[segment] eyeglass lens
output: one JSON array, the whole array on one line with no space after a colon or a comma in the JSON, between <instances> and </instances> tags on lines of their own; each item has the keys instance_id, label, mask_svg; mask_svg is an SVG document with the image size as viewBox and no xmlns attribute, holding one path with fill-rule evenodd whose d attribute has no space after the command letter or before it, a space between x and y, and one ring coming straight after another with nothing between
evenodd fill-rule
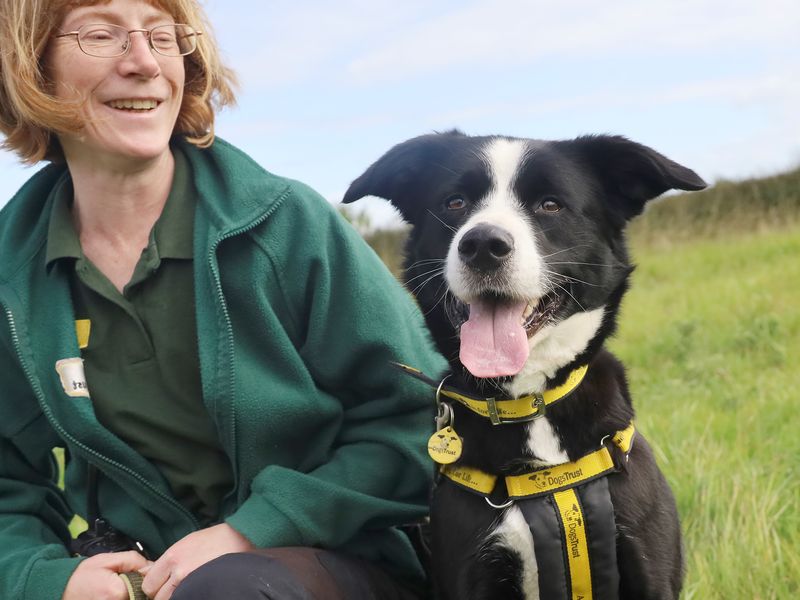
<instances>
[{"instance_id":1,"label":"eyeglass lens","mask_svg":"<svg viewBox=\"0 0 800 600\"><path fill-rule=\"evenodd\" d=\"M130 32L122 27L110 24L89 24L78 28L78 40L82 50L88 54L100 57L112 57L124 54L128 49L130 42ZM182 24L170 24L153 27L148 34L150 46L160 54L168 56L180 56L188 54L194 51L196 47L196 33L192 27Z\"/></svg>"}]
</instances>

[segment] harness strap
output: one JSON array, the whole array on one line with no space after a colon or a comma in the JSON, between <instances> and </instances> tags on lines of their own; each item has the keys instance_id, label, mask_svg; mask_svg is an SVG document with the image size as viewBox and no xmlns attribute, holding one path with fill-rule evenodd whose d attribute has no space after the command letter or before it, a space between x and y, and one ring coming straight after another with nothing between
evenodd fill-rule
<instances>
[{"instance_id":1,"label":"harness strap","mask_svg":"<svg viewBox=\"0 0 800 600\"><path fill-rule=\"evenodd\" d=\"M607 446L603 445L599 449L571 462L540 468L525 474L503 477L506 487L509 499L531 498L570 489L582 483L603 476L617 469L612 456ZM440 472L455 483L469 490L487 497L493 492L499 477L473 467L456 465L442 465ZM627 456L630 452L635 434L635 428L632 422L628 427L615 433L611 439Z\"/></svg>"},{"instance_id":2,"label":"harness strap","mask_svg":"<svg viewBox=\"0 0 800 600\"><path fill-rule=\"evenodd\" d=\"M566 381L562 385L547 390L541 394L531 394L512 399L504 398L475 398L455 388L436 381L424 375L421 371L400 363L391 363L397 368L439 390L441 395L456 401L482 417L490 419L494 425L529 421L544 414L546 407L564 398L577 388L583 379L588 369L588 365L584 365L573 370Z\"/></svg>"},{"instance_id":3,"label":"harness strap","mask_svg":"<svg viewBox=\"0 0 800 600\"><path fill-rule=\"evenodd\" d=\"M566 552L572 598L592 598L592 580L586 528L586 519L574 488L554 493L553 496L557 514L561 524Z\"/></svg>"},{"instance_id":4,"label":"harness strap","mask_svg":"<svg viewBox=\"0 0 800 600\"><path fill-rule=\"evenodd\" d=\"M517 503L534 539L534 551L538 568L539 597L554 600L619 600L619 575L616 547L616 524L608 486L608 478L598 478L571 489L548 496L526 499Z\"/></svg>"},{"instance_id":5,"label":"harness strap","mask_svg":"<svg viewBox=\"0 0 800 600\"><path fill-rule=\"evenodd\" d=\"M575 461L536 471L532 473L523 475L506 477L505 481L508 492L509 498L517 499L553 493L558 493L563 490L568 490L582 483L606 474L614 470L615 466L610 453L605 446Z\"/></svg>"}]
</instances>

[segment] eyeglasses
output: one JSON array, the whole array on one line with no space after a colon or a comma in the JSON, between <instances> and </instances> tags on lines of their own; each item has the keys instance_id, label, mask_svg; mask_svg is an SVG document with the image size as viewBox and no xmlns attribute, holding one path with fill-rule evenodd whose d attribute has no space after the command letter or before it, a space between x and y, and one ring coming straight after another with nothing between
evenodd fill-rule
<instances>
[{"instance_id":1,"label":"eyeglasses","mask_svg":"<svg viewBox=\"0 0 800 600\"><path fill-rule=\"evenodd\" d=\"M74 31L53 36L59 38L75 35L80 48L85 54L96 57L111 58L124 55L129 51L131 44L131 34L137 32L143 33L147 39L151 49L161 55L172 57L184 56L192 53L197 47L197 37L203 33L195 30L191 26L184 24L174 24L160 25L148 30L144 29L128 30L121 26L110 24L86 24Z\"/></svg>"}]
</instances>

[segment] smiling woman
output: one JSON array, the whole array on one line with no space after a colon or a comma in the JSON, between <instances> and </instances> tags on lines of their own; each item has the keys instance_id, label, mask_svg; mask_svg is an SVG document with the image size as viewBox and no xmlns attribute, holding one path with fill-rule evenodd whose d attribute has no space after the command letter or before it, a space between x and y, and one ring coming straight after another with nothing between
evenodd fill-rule
<instances>
[{"instance_id":1,"label":"smiling woman","mask_svg":"<svg viewBox=\"0 0 800 600\"><path fill-rule=\"evenodd\" d=\"M84 128L83 98L76 98L74 102L66 102L52 94L52 78L41 70L41 57L47 53L60 32L66 32L64 17L69 8L78 5L85 14L109 12L109 2L76 2L68 0L24 0L4 3L0 7L0 29L4 43L4 52L0 54L0 74L6 83L0 89L0 130L6 136L3 147L17 152L23 161L33 164L43 159L58 160L63 158L55 133L78 133ZM207 34L197 38L197 50L184 59L186 87L183 91L183 106L178 116L175 130L200 146L208 145L212 141L215 111L234 102L233 90L235 79L232 71L221 64L215 42ZM162 3L167 10L169 23L179 22L192 24L196 29L209 31L204 15L192 0L169 0ZM154 11L161 4L154 2L147 3Z\"/></svg>"},{"instance_id":2,"label":"smiling woman","mask_svg":"<svg viewBox=\"0 0 800 600\"><path fill-rule=\"evenodd\" d=\"M32 177L0 212L0 436L0 598L43 600L127 599L130 591L119 574L139 572L142 591L153 600L308 597L413 598L423 572L410 544L397 527L424 514L430 473L423 456L430 421L426 391L387 366L390 361L413 362L433 373L444 367L426 335L418 309L359 237L322 198L302 184L270 174L237 149L214 137L215 110L233 102L233 74L219 63L213 36L196 0L3 0L0 4L0 122L5 145L30 164L46 158L53 163ZM52 468L52 449L65 449L64 490L58 488ZM90 524L90 531L71 541L67 525L76 512Z\"/></svg>"}]
</instances>

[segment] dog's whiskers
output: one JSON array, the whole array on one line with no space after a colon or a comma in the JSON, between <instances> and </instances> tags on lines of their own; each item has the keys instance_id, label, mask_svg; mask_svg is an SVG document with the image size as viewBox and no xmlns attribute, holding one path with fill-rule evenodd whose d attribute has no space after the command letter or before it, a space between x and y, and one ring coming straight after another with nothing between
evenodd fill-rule
<instances>
[{"instance_id":1,"label":"dog's whiskers","mask_svg":"<svg viewBox=\"0 0 800 600\"><path fill-rule=\"evenodd\" d=\"M620 265L613 264L593 263L583 262L569 261L555 262L547 261L547 265L568 265L587 266L591 266L611 268L625 268Z\"/></svg>"},{"instance_id":2,"label":"dog's whiskers","mask_svg":"<svg viewBox=\"0 0 800 600\"><path fill-rule=\"evenodd\" d=\"M546 259L561 253L567 252L583 247L589 247L589 244L582 244L576 245L571 247L562 249L547 255L543 255L541 259Z\"/></svg>"},{"instance_id":3,"label":"dog's whiskers","mask_svg":"<svg viewBox=\"0 0 800 600\"><path fill-rule=\"evenodd\" d=\"M429 264L434 264L439 263L444 264L447 259L441 258L433 258L429 259L422 259L415 262L411 264L406 267L406 272L407 272L416 267Z\"/></svg>"},{"instance_id":4,"label":"dog's whiskers","mask_svg":"<svg viewBox=\"0 0 800 600\"><path fill-rule=\"evenodd\" d=\"M442 269L438 270L435 270L439 272L434 272L426 279L412 290L410 292L414 295L418 294L427 284L441 275ZM440 288L437 288L437 295ZM445 283L443 279L441 285Z\"/></svg>"},{"instance_id":5,"label":"dog's whiskers","mask_svg":"<svg viewBox=\"0 0 800 600\"><path fill-rule=\"evenodd\" d=\"M602 287L597 284L595 284L570 276L553 271L549 270L545 270L546 273L557 278L560 278L568 282L574 282L583 284L587 286L594 287Z\"/></svg>"},{"instance_id":6,"label":"dog's whiskers","mask_svg":"<svg viewBox=\"0 0 800 600\"><path fill-rule=\"evenodd\" d=\"M585 312L586 310L570 291L555 281L551 281L552 285L554 285L560 289L565 293L572 298L572 299L578 306L581 310Z\"/></svg>"},{"instance_id":7,"label":"dog's whiskers","mask_svg":"<svg viewBox=\"0 0 800 600\"><path fill-rule=\"evenodd\" d=\"M426 276L431 275L435 276L440 275L444 273L444 267L436 268L428 270L413 277L405 281L406 285L416 280Z\"/></svg>"},{"instance_id":8,"label":"dog's whiskers","mask_svg":"<svg viewBox=\"0 0 800 600\"><path fill-rule=\"evenodd\" d=\"M424 315L427 315L434 311L438 305L444 301L448 293L447 287L441 297L437 299L429 310L424 313ZM441 289L442 286L446 284L446 283L443 279L433 296L436 297Z\"/></svg>"},{"instance_id":9,"label":"dog's whiskers","mask_svg":"<svg viewBox=\"0 0 800 600\"><path fill-rule=\"evenodd\" d=\"M430 214L445 227L449 230L454 233L457 231L456 229L445 222L439 217L429 209L426 211Z\"/></svg>"}]
</instances>

